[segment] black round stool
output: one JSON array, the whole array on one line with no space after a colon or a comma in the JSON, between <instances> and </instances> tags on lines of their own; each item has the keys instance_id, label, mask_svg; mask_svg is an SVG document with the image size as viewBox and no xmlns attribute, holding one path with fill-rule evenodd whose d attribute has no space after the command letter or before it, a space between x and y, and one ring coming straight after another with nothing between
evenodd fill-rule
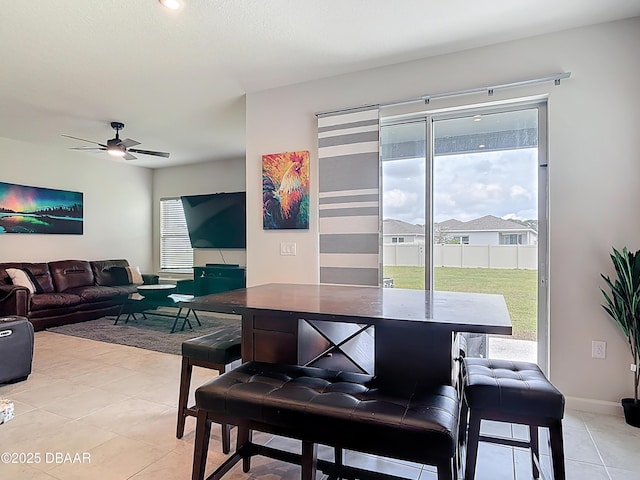
<instances>
[{"instance_id":1,"label":"black round stool","mask_svg":"<svg viewBox=\"0 0 640 480\"><path fill-rule=\"evenodd\" d=\"M176 436L181 439L184 434L186 416L197 416L196 406L188 407L188 399L193 366L197 366L217 370L220 374L224 373L227 365L241 359L241 325L223 328L218 331L182 342L182 363ZM230 452L230 425L222 425L222 449L225 454Z\"/></svg>"},{"instance_id":2,"label":"black round stool","mask_svg":"<svg viewBox=\"0 0 640 480\"><path fill-rule=\"evenodd\" d=\"M462 382L463 398L460 419L460 435L466 439L466 455L465 480L474 480L476 461L479 441L527 448L531 450L533 476L539 479L538 427L548 427L554 480L565 480L562 423L564 411L564 397L548 380L536 364L526 362L477 358L463 358L462 363ZM480 435L480 420L489 420L527 425L529 428L530 441Z\"/></svg>"}]
</instances>

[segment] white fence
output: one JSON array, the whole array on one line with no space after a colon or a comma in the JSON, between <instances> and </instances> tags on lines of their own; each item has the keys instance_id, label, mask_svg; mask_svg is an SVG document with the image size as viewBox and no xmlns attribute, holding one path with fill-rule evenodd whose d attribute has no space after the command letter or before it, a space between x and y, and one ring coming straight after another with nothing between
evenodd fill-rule
<instances>
[{"instance_id":1,"label":"white fence","mask_svg":"<svg viewBox=\"0 0 640 480\"><path fill-rule=\"evenodd\" d=\"M537 270L537 245L489 245L439 244L434 246L434 253L433 257L434 267L488 268L521 269ZM383 261L385 266L425 266L424 244L383 244Z\"/></svg>"}]
</instances>

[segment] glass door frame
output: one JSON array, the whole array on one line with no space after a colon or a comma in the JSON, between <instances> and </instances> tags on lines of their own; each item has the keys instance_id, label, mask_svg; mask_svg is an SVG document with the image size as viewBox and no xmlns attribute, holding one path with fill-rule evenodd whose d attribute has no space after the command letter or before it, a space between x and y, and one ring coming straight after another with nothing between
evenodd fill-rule
<instances>
[{"instance_id":1,"label":"glass door frame","mask_svg":"<svg viewBox=\"0 0 640 480\"><path fill-rule=\"evenodd\" d=\"M433 127L435 121L452 119L483 114L494 114L529 109L537 109L538 115L538 246L537 313L537 361L542 370L547 374L549 359L548 347L549 341L549 292L548 286L549 266L549 237L548 166L549 160L548 145L547 98L533 100L515 101L505 104L459 107L431 112L421 112L386 121L382 116L380 123L380 127L424 121L426 130L425 135L425 232L425 276L424 281L426 290L432 289L434 284L433 259L434 248L433 243L434 234L433 229L434 212L433 185L434 175L433 170L435 146Z\"/></svg>"}]
</instances>

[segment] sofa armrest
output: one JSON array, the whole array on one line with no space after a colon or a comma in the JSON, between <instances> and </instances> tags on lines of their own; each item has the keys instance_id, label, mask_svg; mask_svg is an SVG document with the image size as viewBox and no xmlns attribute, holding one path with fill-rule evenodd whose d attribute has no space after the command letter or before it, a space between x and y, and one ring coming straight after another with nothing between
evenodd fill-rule
<instances>
[{"instance_id":1,"label":"sofa armrest","mask_svg":"<svg viewBox=\"0 0 640 480\"><path fill-rule=\"evenodd\" d=\"M145 285L154 285L159 284L159 275L155 274L151 274L143 273L142 276Z\"/></svg>"},{"instance_id":2,"label":"sofa armrest","mask_svg":"<svg viewBox=\"0 0 640 480\"><path fill-rule=\"evenodd\" d=\"M13 285L0 285L0 315L4 316L9 315L14 315L26 317L28 312L28 305L30 292L27 288Z\"/></svg>"}]
</instances>

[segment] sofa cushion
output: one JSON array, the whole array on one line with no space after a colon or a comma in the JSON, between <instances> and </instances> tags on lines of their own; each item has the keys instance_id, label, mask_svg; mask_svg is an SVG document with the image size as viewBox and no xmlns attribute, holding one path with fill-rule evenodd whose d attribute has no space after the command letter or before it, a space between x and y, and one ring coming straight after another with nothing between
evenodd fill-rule
<instances>
[{"instance_id":1,"label":"sofa cushion","mask_svg":"<svg viewBox=\"0 0 640 480\"><path fill-rule=\"evenodd\" d=\"M65 292L66 290L83 286L94 286L94 276L89 262L80 260L64 260L60 261L49 262L49 267L54 283L57 292Z\"/></svg>"},{"instance_id":2,"label":"sofa cushion","mask_svg":"<svg viewBox=\"0 0 640 480\"><path fill-rule=\"evenodd\" d=\"M82 303L83 299L78 295L67 293L57 293L45 293L31 296L31 301L30 310L35 311L56 308L71 307L76 306Z\"/></svg>"},{"instance_id":3,"label":"sofa cushion","mask_svg":"<svg viewBox=\"0 0 640 480\"><path fill-rule=\"evenodd\" d=\"M30 278L35 279L35 281L42 292L54 292L54 287L49 268L47 263L8 262L0 264L0 283L8 284L12 284L11 278L9 276L6 271L7 269L14 268L25 270L30 273Z\"/></svg>"},{"instance_id":4,"label":"sofa cushion","mask_svg":"<svg viewBox=\"0 0 640 480\"><path fill-rule=\"evenodd\" d=\"M92 302L115 299L119 297L124 301L129 293L125 290L117 286L113 287L103 286L87 286L67 290L65 293L67 293L79 296L83 302Z\"/></svg>"},{"instance_id":5,"label":"sofa cushion","mask_svg":"<svg viewBox=\"0 0 640 480\"><path fill-rule=\"evenodd\" d=\"M109 260L91 261L90 263L95 280L95 284L101 286L110 286L125 285L129 284L124 268L129 266L127 259L115 259L113 260Z\"/></svg>"}]
</instances>

